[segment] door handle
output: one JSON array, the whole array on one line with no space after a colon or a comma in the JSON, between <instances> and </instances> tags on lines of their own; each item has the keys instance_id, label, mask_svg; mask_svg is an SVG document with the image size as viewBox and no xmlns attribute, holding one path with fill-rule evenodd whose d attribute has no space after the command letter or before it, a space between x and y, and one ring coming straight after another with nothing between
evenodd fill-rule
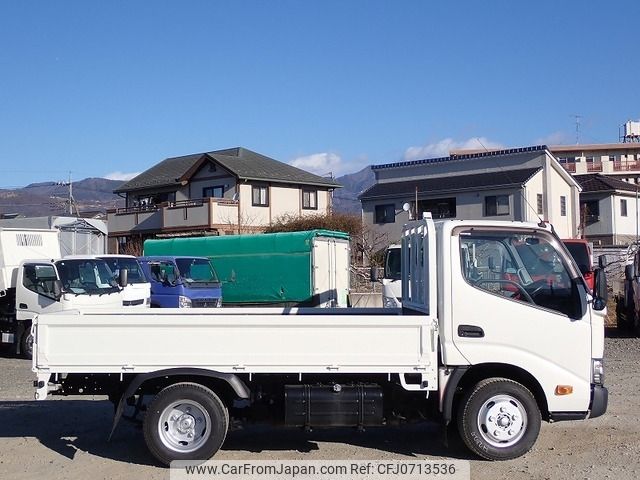
<instances>
[{"instance_id":1,"label":"door handle","mask_svg":"<svg viewBox=\"0 0 640 480\"><path fill-rule=\"evenodd\" d=\"M459 325L457 332L459 337L463 337L480 338L484 337L484 330L480 327L472 325Z\"/></svg>"},{"instance_id":2,"label":"door handle","mask_svg":"<svg viewBox=\"0 0 640 480\"><path fill-rule=\"evenodd\" d=\"M24 303L20 303L19 306L20 309L28 309L28 305Z\"/></svg>"}]
</instances>

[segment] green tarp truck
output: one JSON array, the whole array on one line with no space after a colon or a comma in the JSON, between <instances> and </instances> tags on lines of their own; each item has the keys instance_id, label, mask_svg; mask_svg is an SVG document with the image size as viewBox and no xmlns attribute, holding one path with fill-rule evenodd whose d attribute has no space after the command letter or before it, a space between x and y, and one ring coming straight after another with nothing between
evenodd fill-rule
<instances>
[{"instance_id":1,"label":"green tarp truck","mask_svg":"<svg viewBox=\"0 0 640 480\"><path fill-rule=\"evenodd\" d=\"M174 256L185 255L210 257L222 283L223 306L267 305L295 306L346 307L348 302L350 259L349 235L342 232L323 230L261 234L218 236L148 240L144 242L144 256Z\"/></svg>"}]
</instances>

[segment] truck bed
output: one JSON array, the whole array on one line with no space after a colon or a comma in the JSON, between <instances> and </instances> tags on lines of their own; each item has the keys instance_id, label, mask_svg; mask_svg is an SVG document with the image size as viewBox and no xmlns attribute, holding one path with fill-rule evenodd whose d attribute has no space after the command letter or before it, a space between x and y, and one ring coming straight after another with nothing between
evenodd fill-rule
<instances>
[{"instance_id":1,"label":"truck bed","mask_svg":"<svg viewBox=\"0 0 640 480\"><path fill-rule=\"evenodd\" d=\"M226 373L424 373L437 371L437 328L433 318L426 315L400 315L400 311L385 309L314 309L241 308L237 309L200 309L196 310L168 309L132 312L92 313L69 312L41 315L34 322L35 339L33 368L38 374L61 373L141 373L176 367L199 367Z\"/></svg>"}]
</instances>

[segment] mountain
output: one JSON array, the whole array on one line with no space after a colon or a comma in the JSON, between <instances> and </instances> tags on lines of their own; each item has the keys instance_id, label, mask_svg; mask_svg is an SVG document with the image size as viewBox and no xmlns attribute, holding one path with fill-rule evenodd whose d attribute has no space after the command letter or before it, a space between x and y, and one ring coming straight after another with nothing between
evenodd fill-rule
<instances>
[{"instance_id":1,"label":"mountain","mask_svg":"<svg viewBox=\"0 0 640 480\"><path fill-rule=\"evenodd\" d=\"M368 166L357 172L339 177L335 180L344 187L334 191L333 202L334 210L343 213L351 213L360 214L361 210L361 205L357 197L363 191L375 183L375 178L370 166Z\"/></svg>"},{"instance_id":2,"label":"mountain","mask_svg":"<svg viewBox=\"0 0 640 480\"><path fill-rule=\"evenodd\" d=\"M14 189L0 189L0 215L13 214L18 214L31 217L36 216L65 215L69 213L69 187L65 184L58 182L43 182L28 185L22 188ZM79 211L97 211L104 212L108 209L124 206L124 199L112 193L114 189L122 185L121 181L98 178L89 178L72 183L72 189L73 197ZM355 173L343 175L335 180L344 187L335 190L333 200L334 209L338 212L360 214L361 207L357 197L362 191L374 184L374 174L369 166Z\"/></svg>"},{"instance_id":3,"label":"mountain","mask_svg":"<svg viewBox=\"0 0 640 480\"><path fill-rule=\"evenodd\" d=\"M69 213L69 186L57 182L43 182L28 185L22 188L14 189L0 189L0 214L18 214L31 217L36 216L65 215ZM73 183L71 188L77 209L81 212L86 211L98 211L102 212L112 208L124 206L124 199L112 193L114 189L121 185L121 181L98 178L88 178Z\"/></svg>"}]
</instances>

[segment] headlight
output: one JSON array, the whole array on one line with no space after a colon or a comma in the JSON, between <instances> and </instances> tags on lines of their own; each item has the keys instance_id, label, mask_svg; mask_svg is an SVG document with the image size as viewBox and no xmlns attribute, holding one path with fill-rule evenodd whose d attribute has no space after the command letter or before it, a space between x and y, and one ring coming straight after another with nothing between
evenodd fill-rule
<instances>
[{"instance_id":1,"label":"headlight","mask_svg":"<svg viewBox=\"0 0 640 480\"><path fill-rule=\"evenodd\" d=\"M386 308L399 308L400 304L396 298L394 297L383 296L383 307Z\"/></svg>"},{"instance_id":2,"label":"headlight","mask_svg":"<svg viewBox=\"0 0 640 480\"><path fill-rule=\"evenodd\" d=\"M592 359L592 384L603 385L604 383L604 376L605 378L604 369L604 364L603 359Z\"/></svg>"},{"instance_id":3,"label":"headlight","mask_svg":"<svg viewBox=\"0 0 640 480\"><path fill-rule=\"evenodd\" d=\"M190 298L183 296L179 296L178 299L178 307L181 308L191 308L192 306L192 302Z\"/></svg>"}]
</instances>

